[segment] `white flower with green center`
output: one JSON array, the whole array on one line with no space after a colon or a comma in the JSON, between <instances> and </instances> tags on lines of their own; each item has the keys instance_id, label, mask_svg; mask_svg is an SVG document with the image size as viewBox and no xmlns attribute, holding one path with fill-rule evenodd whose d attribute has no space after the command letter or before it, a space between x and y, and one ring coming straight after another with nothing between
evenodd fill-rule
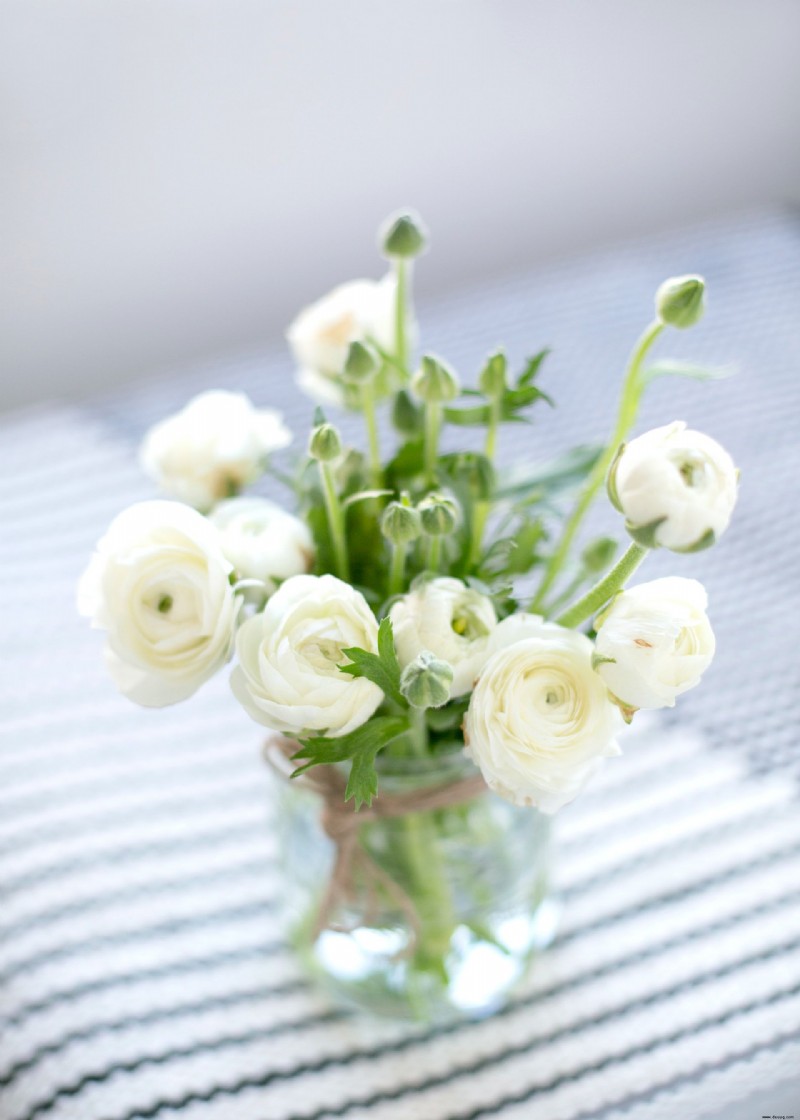
<instances>
[{"instance_id":1,"label":"white flower with green center","mask_svg":"<svg viewBox=\"0 0 800 1120\"><path fill-rule=\"evenodd\" d=\"M497 616L491 600L455 578L443 577L423 582L394 604L390 612L398 658L403 669L426 649L453 668L452 697L457 697L469 692L488 655L490 637L497 624Z\"/></svg>"},{"instance_id":2,"label":"white flower with green center","mask_svg":"<svg viewBox=\"0 0 800 1120\"><path fill-rule=\"evenodd\" d=\"M489 787L515 804L535 806L545 813L553 813L574 799L605 758L620 753L614 737L622 725L622 718L592 666L592 643L582 634L531 617L508 619L497 628L492 643L493 652L478 679L464 722L466 750L480 769Z\"/></svg>"},{"instance_id":3,"label":"white flower with green center","mask_svg":"<svg viewBox=\"0 0 800 1120\"><path fill-rule=\"evenodd\" d=\"M248 619L238 631L236 647L239 664L230 677L234 694L254 720L278 732L297 735L307 732L337 736L349 733L368 720L383 699L383 691L370 680L343 673L339 668L349 660L343 651L354 646L377 654L378 624L364 597L348 584L332 576L296 575L287 580L269 600L263 612Z\"/></svg>"},{"instance_id":4,"label":"white flower with green center","mask_svg":"<svg viewBox=\"0 0 800 1120\"><path fill-rule=\"evenodd\" d=\"M106 661L112 677L123 694L144 706L161 707L187 698L228 661L232 650L240 598L234 594L229 578L233 567L223 554L216 530L198 512L178 502L154 501L132 505L113 521L79 583L78 610L107 635Z\"/></svg>"},{"instance_id":5,"label":"white flower with green center","mask_svg":"<svg viewBox=\"0 0 800 1120\"><path fill-rule=\"evenodd\" d=\"M596 621L595 663L597 670L611 693L627 707L651 709L674 706L676 697L697 685L714 657L715 640L706 612L707 596L702 584L695 580L678 577L666 577L631 587L620 593Z\"/></svg>"},{"instance_id":6,"label":"white flower with green center","mask_svg":"<svg viewBox=\"0 0 800 1120\"><path fill-rule=\"evenodd\" d=\"M156 424L146 434L140 453L142 467L164 492L205 512L218 502L235 494L262 474L270 453L288 446L292 438L279 413L270 409L256 410L245 394L218 390L200 393L180 411Z\"/></svg>"},{"instance_id":7,"label":"white flower with green center","mask_svg":"<svg viewBox=\"0 0 800 1120\"><path fill-rule=\"evenodd\" d=\"M685 422L676 422L643 434L622 447L609 472L608 489L611 500L626 517L626 528L637 542L650 548L663 547L676 551L694 551L712 545L727 528L737 498L738 472L729 454L709 436L686 428Z\"/></svg>"}]
</instances>

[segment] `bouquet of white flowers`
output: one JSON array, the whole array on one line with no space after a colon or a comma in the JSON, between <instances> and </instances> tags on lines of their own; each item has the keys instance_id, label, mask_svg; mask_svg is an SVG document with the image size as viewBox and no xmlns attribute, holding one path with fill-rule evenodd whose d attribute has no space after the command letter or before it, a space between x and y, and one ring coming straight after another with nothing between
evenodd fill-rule
<instances>
[{"instance_id":1,"label":"bouquet of white flowers","mask_svg":"<svg viewBox=\"0 0 800 1120\"><path fill-rule=\"evenodd\" d=\"M340 848L315 938L337 902L352 910L359 883L412 915L415 935L403 945L412 970L450 984L458 923L436 851L437 836L483 827L463 809L487 787L511 803L552 814L576 796L604 758L620 753L614 737L639 709L666 707L699 682L715 651L704 589L697 581L678 576L625 586L652 548L688 553L710 546L724 533L737 497L737 471L723 447L678 420L628 441L645 387L660 374L704 375L695 366L649 359L652 346L667 329L692 327L703 313L704 283L697 275L668 280L656 294L656 315L635 346L623 379L616 424L605 447L572 449L554 461L500 468L495 454L503 425L525 423L552 403L539 384L546 349L513 372L503 351L491 353L469 389L443 359L427 352L413 359L417 331L411 303L411 265L427 244L419 217L404 212L387 221L379 240L391 268L384 280L346 283L301 313L287 331L302 388L319 401L307 449L292 477L273 472L293 488L298 514L241 491L272 468L269 455L291 442L279 414L230 391L205 393L148 432L141 452L143 466L172 500L143 501L120 514L103 537L80 584L79 609L106 633L108 668L121 691L142 705L162 706L186 699L235 655L232 691L253 719L271 730L292 775L325 798L327 831ZM377 788L394 763L435 767L458 752L478 769L428 790L419 801ZM575 547L584 516L604 486L632 541L620 558L608 537ZM357 409L364 416L366 452L348 446L321 407ZM442 451L440 438L444 428L482 431L482 450ZM472 906L471 935L496 945L503 939ZM387 411L397 437L387 452L377 417ZM363 828L382 819L396 829L365 838ZM419 817L430 814L422 849Z\"/></svg>"}]
</instances>

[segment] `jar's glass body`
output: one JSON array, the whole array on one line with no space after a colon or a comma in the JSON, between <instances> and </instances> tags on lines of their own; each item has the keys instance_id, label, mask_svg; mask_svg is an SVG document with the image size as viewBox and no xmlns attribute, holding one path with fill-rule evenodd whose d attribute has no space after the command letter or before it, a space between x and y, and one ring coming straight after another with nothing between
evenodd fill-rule
<instances>
[{"instance_id":1,"label":"jar's glass body","mask_svg":"<svg viewBox=\"0 0 800 1120\"><path fill-rule=\"evenodd\" d=\"M339 1000L382 1014L439 1023L457 1015L482 1015L496 1008L525 972L533 956L553 938L557 908L550 894L550 819L537 811L512 805L487 791L457 804L395 817L370 817L357 827L358 858L345 861L346 889L330 898L330 881L335 869L342 875L341 852L323 828L320 796L300 784L276 777L281 857L284 875L282 899L289 936L305 962ZM380 760L380 793L389 798L462 780L476 771L461 750L436 760Z\"/></svg>"}]
</instances>

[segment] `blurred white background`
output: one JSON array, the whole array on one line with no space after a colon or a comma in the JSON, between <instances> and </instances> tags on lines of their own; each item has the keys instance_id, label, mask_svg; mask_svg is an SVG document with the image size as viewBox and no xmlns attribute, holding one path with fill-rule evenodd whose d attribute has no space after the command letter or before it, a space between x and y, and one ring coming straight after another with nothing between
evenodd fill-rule
<instances>
[{"instance_id":1,"label":"blurred white background","mask_svg":"<svg viewBox=\"0 0 800 1120\"><path fill-rule=\"evenodd\" d=\"M0 63L4 107L0 124L3 370L0 408L52 396L75 396L208 353L250 345L277 335L300 306L349 276L380 274L372 233L385 214L401 205L416 205L435 231L435 250L423 269L422 294L623 238L757 205L800 202L800 5L790 0L675 0L670 4L619 0L403 0L116 0L3 0Z\"/></svg>"}]
</instances>

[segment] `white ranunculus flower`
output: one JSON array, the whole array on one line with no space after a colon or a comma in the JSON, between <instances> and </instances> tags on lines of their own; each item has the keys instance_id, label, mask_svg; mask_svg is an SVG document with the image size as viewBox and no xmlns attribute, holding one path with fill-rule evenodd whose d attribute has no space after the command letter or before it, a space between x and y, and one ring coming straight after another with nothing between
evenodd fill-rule
<instances>
[{"instance_id":1,"label":"white ranunculus flower","mask_svg":"<svg viewBox=\"0 0 800 1120\"><path fill-rule=\"evenodd\" d=\"M353 646L377 653L378 624L364 597L350 585L330 575L299 575L289 578L268 601L263 613L253 616L240 627L236 643L239 664L233 671L231 682L234 694L254 720L276 731L296 735L309 731L334 736L345 735L367 721L384 698L382 690L370 680L340 672L339 666L348 661L342 650Z\"/></svg>"},{"instance_id":2,"label":"white ranunculus flower","mask_svg":"<svg viewBox=\"0 0 800 1120\"><path fill-rule=\"evenodd\" d=\"M451 691L452 698L469 692L488 655L490 637L498 621L491 600L455 578L444 577L423 582L393 604L390 614L398 658L403 669L425 649L451 665L454 673Z\"/></svg>"},{"instance_id":3,"label":"white ranunculus flower","mask_svg":"<svg viewBox=\"0 0 800 1120\"><path fill-rule=\"evenodd\" d=\"M298 367L297 381L302 390L320 403L342 405L344 397L338 378L342 373L351 343L371 338L388 352L394 352L395 345L396 279L390 272L380 281L356 280L339 285L328 294L306 308L296 317L287 330L287 338Z\"/></svg>"},{"instance_id":4,"label":"white ranunculus flower","mask_svg":"<svg viewBox=\"0 0 800 1120\"><path fill-rule=\"evenodd\" d=\"M506 620L496 629L493 644L496 648L479 676L464 723L466 750L479 767L490 789L517 804L535 806L547 814L554 813L577 795L605 757L620 753L614 737L622 725L622 717L592 667L592 643L583 634L532 618L523 625Z\"/></svg>"},{"instance_id":5,"label":"white ranunculus flower","mask_svg":"<svg viewBox=\"0 0 800 1120\"><path fill-rule=\"evenodd\" d=\"M273 594L277 582L308 571L314 558L314 546L312 536L306 524L271 501L257 497L240 497L224 501L215 507L209 519L219 532L223 551L241 579L257 579L266 585L268 594Z\"/></svg>"},{"instance_id":6,"label":"white ranunculus flower","mask_svg":"<svg viewBox=\"0 0 800 1120\"><path fill-rule=\"evenodd\" d=\"M232 567L221 550L218 533L200 513L178 502L150 501L133 505L116 517L100 542L79 584L78 611L91 620L93 627L107 631L106 661L119 690L137 703L150 707L162 707L187 698L226 663L232 651L240 599L234 593L229 580Z\"/></svg>"},{"instance_id":7,"label":"white ranunculus flower","mask_svg":"<svg viewBox=\"0 0 800 1120\"><path fill-rule=\"evenodd\" d=\"M713 544L727 527L737 498L738 474L731 457L718 443L705 434L687 429L685 422L678 421L645 433L624 446L612 467L608 480L609 496L626 518L628 530L635 539L649 547L661 546L676 551L691 551Z\"/></svg>"},{"instance_id":8,"label":"white ranunculus flower","mask_svg":"<svg viewBox=\"0 0 800 1120\"><path fill-rule=\"evenodd\" d=\"M703 673L712 661L715 649L715 638L706 614L707 596L704 587L696 580L678 577L666 577L628 588L619 594L597 620L596 654L597 670L611 693L627 707L652 709L673 706L677 696L697 685Z\"/></svg>"},{"instance_id":9,"label":"white ranunculus flower","mask_svg":"<svg viewBox=\"0 0 800 1120\"><path fill-rule=\"evenodd\" d=\"M154 425L146 434L139 454L143 468L166 493L203 511L257 479L263 471L266 458L271 452L284 448L291 442L291 434L283 423L280 413L270 409L256 410L245 394L216 390L202 393L192 399L182 410Z\"/></svg>"}]
</instances>

